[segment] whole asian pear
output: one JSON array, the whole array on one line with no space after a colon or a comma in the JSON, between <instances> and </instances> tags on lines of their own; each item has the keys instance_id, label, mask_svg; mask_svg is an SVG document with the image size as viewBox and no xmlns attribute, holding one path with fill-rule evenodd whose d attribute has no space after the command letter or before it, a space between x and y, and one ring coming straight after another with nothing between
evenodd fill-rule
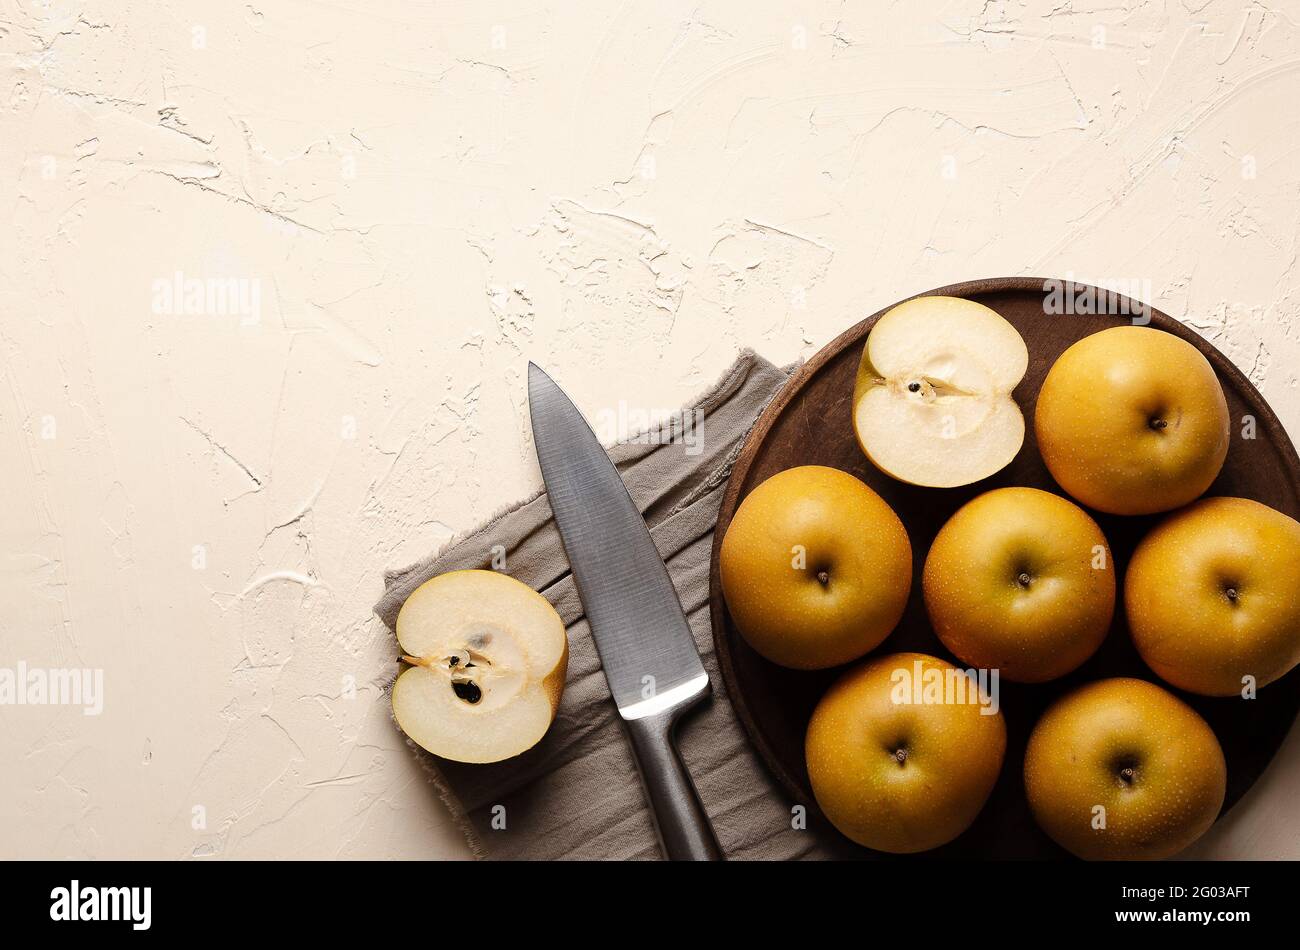
<instances>
[{"instance_id":1,"label":"whole asian pear","mask_svg":"<svg viewBox=\"0 0 1300 950\"><path fill-rule=\"evenodd\" d=\"M1276 510L1245 498L1214 497L1203 499L1167 517L1141 541L1130 561L1125 581L1125 604L1133 641L1146 663L1165 681L1191 692L1213 696L1245 695L1282 677L1300 661L1300 523Z\"/></svg>"},{"instance_id":2,"label":"whole asian pear","mask_svg":"<svg viewBox=\"0 0 1300 950\"><path fill-rule=\"evenodd\" d=\"M1042 682L1062 676L1079 666L1095 652L1109 631L1115 604L1116 579L1110 549L1100 527L1082 509L1056 494L1027 487L1008 487L984 493L960 508L940 530L928 554L923 575L925 602L935 633L956 656L973 667L999 669L1004 678L1018 682Z\"/></svg>"},{"instance_id":3,"label":"whole asian pear","mask_svg":"<svg viewBox=\"0 0 1300 950\"><path fill-rule=\"evenodd\" d=\"M843 471L821 466L801 466L777 473L758 485L742 502L727 529L720 552L720 578L727 607L744 639L762 656L782 666L807 670L829 668L856 659L882 642L900 620L911 586L912 560L910 541L901 521L885 501L862 481Z\"/></svg>"},{"instance_id":4,"label":"whole asian pear","mask_svg":"<svg viewBox=\"0 0 1300 950\"><path fill-rule=\"evenodd\" d=\"M1174 335L1150 326L1118 326L1087 336L1069 347L1055 362L1040 389L1034 422L1040 452L1053 477L1068 494L1088 507L1111 514L1136 515L1167 511L1184 505L1204 494L1221 470L1229 448L1230 426L1225 396L1212 366L1194 346Z\"/></svg>"},{"instance_id":5,"label":"whole asian pear","mask_svg":"<svg viewBox=\"0 0 1300 950\"><path fill-rule=\"evenodd\" d=\"M808 726L805 743L806 762L813 793L824 814L839 831L861 845L894 854L929 850L949 842L967 829L979 814L997 781L1006 749L1006 726L993 697L965 672L935 657L912 652L877 657L843 675L819 702Z\"/></svg>"},{"instance_id":6,"label":"whole asian pear","mask_svg":"<svg viewBox=\"0 0 1300 950\"><path fill-rule=\"evenodd\" d=\"M1226 767L1221 747L1207 723L1190 707L1160 687L1138 679L1120 678L1092 682L1061 698L1045 712L1030 736L1023 767L1028 801L1037 822L1051 838L1078 857L1091 860L1162 859L1183 850L1211 827L1223 804L1226 787Z\"/></svg>"}]
</instances>

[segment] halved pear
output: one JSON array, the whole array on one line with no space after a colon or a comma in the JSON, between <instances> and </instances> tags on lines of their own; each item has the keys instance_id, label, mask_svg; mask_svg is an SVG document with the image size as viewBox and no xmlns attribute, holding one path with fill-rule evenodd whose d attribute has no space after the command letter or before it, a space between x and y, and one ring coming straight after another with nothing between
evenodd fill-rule
<instances>
[{"instance_id":1,"label":"halved pear","mask_svg":"<svg viewBox=\"0 0 1300 950\"><path fill-rule=\"evenodd\" d=\"M497 762L521 754L539 742L555 718L567 673L568 645L564 623L547 600L528 586L504 574L486 570L462 570L440 575L419 586L403 604L395 625L406 668L392 687L393 713L400 728L421 747L442 758L469 763Z\"/></svg>"},{"instance_id":2,"label":"halved pear","mask_svg":"<svg viewBox=\"0 0 1300 950\"><path fill-rule=\"evenodd\" d=\"M930 487L953 487L969 484L992 475L1010 463L1023 444L1025 426L1022 413L1011 394L1026 372L1029 355L1024 341L1014 327L991 308L963 298L928 296L907 301L886 312L871 330L859 365L854 394L854 425L859 445L873 464L899 481Z\"/></svg>"}]
</instances>

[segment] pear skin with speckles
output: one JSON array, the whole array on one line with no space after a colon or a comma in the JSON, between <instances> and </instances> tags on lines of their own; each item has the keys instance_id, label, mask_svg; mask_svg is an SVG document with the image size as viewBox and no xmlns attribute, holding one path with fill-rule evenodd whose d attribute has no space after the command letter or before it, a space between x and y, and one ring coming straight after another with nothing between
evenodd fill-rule
<instances>
[{"instance_id":1,"label":"pear skin with speckles","mask_svg":"<svg viewBox=\"0 0 1300 950\"><path fill-rule=\"evenodd\" d=\"M1067 493L1087 507L1111 514L1140 515L1172 510L1193 501L1211 486L1225 463L1231 440L1230 420L1224 391L1211 364L1193 345L1168 332L1147 326L1117 326L1087 336L1070 346L1055 362L1045 378L1036 403L1034 422L1040 454L1053 477Z\"/></svg>"},{"instance_id":2,"label":"pear skin with speckles","mask_svg":"<svg viewBox=\"0 0 1300 950\"><path fill-rule=\"evenodd\" d=\"M1024 767L1025 788L1034 817L1048 835L1076 856L1089 860L1155 860L1170 857L1189 846L1210 828L1222 808L1226 786L1226 764L1221 748L1210 726L1189 706L1157 685L1132 678L1112 678L1088 684L1054 703L1040 719L1029 740Z\"/></svg>"},{"instance_id":3,"label":"pear skin with speckles","mask_svg":"<svg viewBox=\"0 0 1300 950\"><path fill-rule=\"evenodd\" d=\"M875 658L849 671L833 685L815 708L805 739L806 763L815 798L826 817L843 834L860 845L891 853L912 853L936 848L954 839L970 826L985 804L997 780L1006 750L1006 728L993 691L983 692L965 671L937 658L919 653L900 653Z\"/></svg>"},{"instance_id":4,"label":"pear skin with speckles","mask_svg":"<svg viewBox=\"0 0 1300 950\"><path fill-rule=\"evenodd\" d=\"M1069 673L1093 655L1110 630L1116 599L1116 582L1111 551L1099 525L1081 509L1059 495L1027 487L1007 487L984 493L960 508L940 530L928 553L923 572L923 590L928 613L938 637L959 660L976 668L998 668L1004 680L1043 683Z\"/></svg>"},{"instance_id":5,"label":"pear skin with speckles","mask_svg":"<svg viewBox=\"0 0 1300 950\"><path fill-rule=\"evenodd\" d=\"M810 465L787 469L768 478L746 496L727 529L719 556L720 581L728 609L744 639L767 660L793 669L823 669L853 661L879 645L897 625L906 606L912 582L912 550L906 529L891 507L864 482L839 469Z\"/></svg>"},{"instance_id":6,"label":"pear skin with speckles","mask_svg":"<svg viewBox=\"0 0 1300 950\"><path fill-rule=\"evenodd\" d=\"M1208 696L1239 696L1245 687L1261 688L1283 677L1300 662L1300 537L1300 523L1268 506L1246 498L1207 497L1170 515L1142 540L1130 561L1125 581L1125 605L1133 642L1149 667L1163 680L1181 689Z\"/></svg>"}]
</instances>

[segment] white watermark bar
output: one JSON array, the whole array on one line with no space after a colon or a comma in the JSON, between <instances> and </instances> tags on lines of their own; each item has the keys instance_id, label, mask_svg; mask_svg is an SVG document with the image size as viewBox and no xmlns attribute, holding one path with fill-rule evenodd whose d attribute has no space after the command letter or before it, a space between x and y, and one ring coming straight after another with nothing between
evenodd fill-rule
<instances>
[{"instance_id":1,"label":"white watermark bar","mask_svg":"<svg viewBox=\"0 0 1300 950\"><path fill-rule=\"evenodd\" d=\"M104 669L29 667L26 661L19 660L14 667L0 667L0 706L81 706L85 716L97 716L102 713L104 702Z\"/></svg>"},{"instance_id":2,"label":"white watermark bar","mask_svg":"<svg viewBox=\"0 0 1300 950\"><path fill-rule=\"evenodd\" d=\"M1043 310L1046 315L1106 315L1129 316L1133 325L1144 326L1151 322L1152 310L1149 301L1152 295L1152 281L1146 278L1094 278L1088 283L1078 283L1072 271L1067 271L1064 280L1048 279L1043 282L1044 297Z\"/></svg>"},{"instance_id":3,"label":"white watermark bar","mask_svg":"<svg viewBox=\"0 0 1300 950\"><path fill-rule=\"evenodd\" d=\"M130 922L134 931L150 930L152 915L152 887L99 887L83 886L78 879L73 879L68 886L54 888L51 892L50 919L55 922L100 921L119 921Z\"/></svg>"},{"instance_id":4,"label":"white watermark bar","mask_svg":"<svg viewBox=\"0 0 1300 950\"><path fill-rule=\"evenodd\" d=\"M999 695L1000 673L998 669L968 669L931 667L926 668L920 660L914 662L912 668L900 667L891 672L891 702L896 705L979 705L981 715L996 715L1000 709Z\"/></svg>"},{"instance_id":5,"label":"white watermark bar","mask_svg":"<svg viewBox=\"0 0 1300 950\"><path fill-rule=\"evenodd\" d=\"M624 442L635 444L682 444L688 457L699 455L703 450L704 413L702 409L692 408L672 410L633 406L621 399L616 406L604 408L594 415L593 428L599 440L605 444Z\"/></svg>"}]
</instances>

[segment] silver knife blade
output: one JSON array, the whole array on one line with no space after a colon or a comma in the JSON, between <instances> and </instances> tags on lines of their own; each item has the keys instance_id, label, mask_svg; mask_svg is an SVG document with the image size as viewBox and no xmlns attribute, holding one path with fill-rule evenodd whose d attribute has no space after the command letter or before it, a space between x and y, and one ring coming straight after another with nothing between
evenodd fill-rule
<instances>
[{"instance_id":1,"label":"silver knife blade","mask_svg":"<svg viewBox=\"0 0 1300 950\"><path fill-rule=\"evenodd\" d=\"M639 719L673 706L708 689L709 683L677 594L646 525L608 455L578 409L547 374L530 361L528 384L530 411L535 446L547 492L612 695L623 719Z\"/></svg>"}]
</instances>

